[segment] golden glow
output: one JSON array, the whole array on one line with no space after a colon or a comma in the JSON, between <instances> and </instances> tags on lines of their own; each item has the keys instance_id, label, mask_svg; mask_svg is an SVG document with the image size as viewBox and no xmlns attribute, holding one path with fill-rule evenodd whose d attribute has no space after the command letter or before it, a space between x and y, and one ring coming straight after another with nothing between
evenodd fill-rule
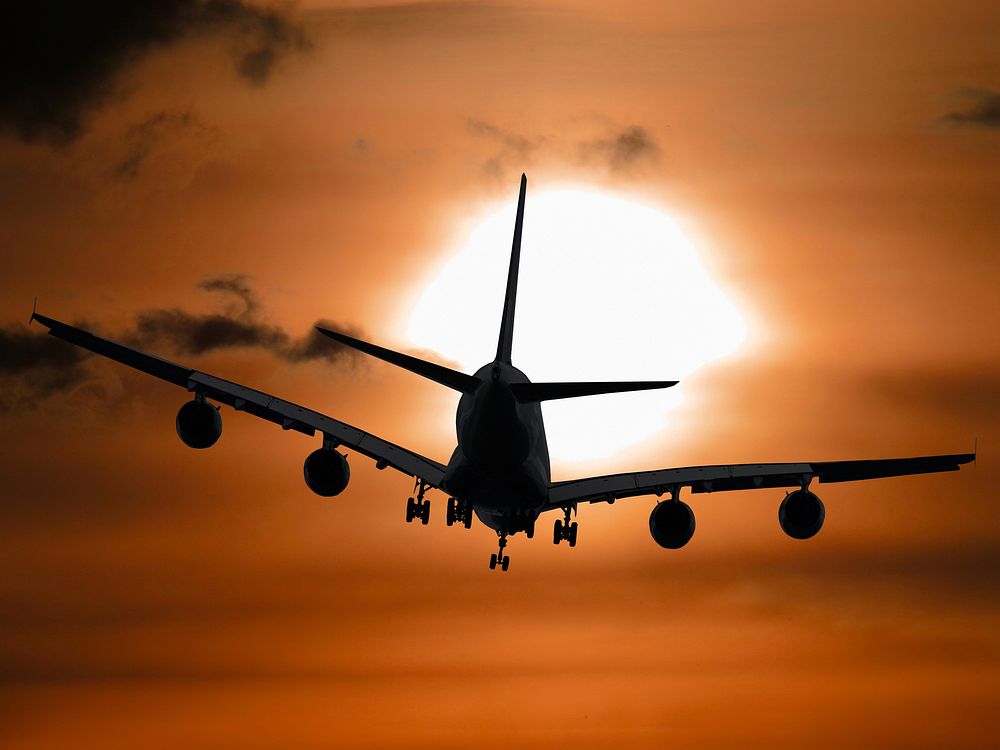
<instances>
[{"instance_id":1,"label":"golden glow","mask_svg":"<svg viewBox=\"0 0 1000 750\"><path fill-rule=\"evenodd\" d=\"M577 380L682 380L670 390L601 396L545 403L543 407L551 453L554 459L577 461L607 456L649 438L665 426L668 412L683 397L683 380L709 362L736 352L746 337L744 318L708 275L692 243L672 218L656 208L611 194L579 189L529 191L525 214L512 362L534 381ZM494 359L516 206L512 201L487 215L424 290L409 318L407 335L415 346L436 351L469 372Z\"/></svg>"}]
</instances>

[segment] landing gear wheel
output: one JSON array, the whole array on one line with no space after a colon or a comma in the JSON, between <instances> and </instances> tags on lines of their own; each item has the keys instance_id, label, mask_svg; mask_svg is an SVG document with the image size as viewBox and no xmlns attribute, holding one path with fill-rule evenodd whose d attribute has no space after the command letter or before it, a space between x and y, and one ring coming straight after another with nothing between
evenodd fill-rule
<instances>
[{"instance_id":1,"label":"landing gear wheel","mask_svg":"<svg viewBox=\"0 0 1000 750\"><path fill-rule=\"evenodd\" d=\"M567 540L570 547L576 547L578 525L576 521L571 521L571 512L575 506L564 506L565 518L561 519L555 521L553 529L553 543L558 545L563 540Z\"/></svg>"},{"instance_id":2,"label":"landing gear wheel","mask_svg":"<svg viewBox=\"0 0 1000 750\"><path fill-rule=\"evenodd\" d=\"M472 506L468 501L453 497L448 499L448 505L446 513L446 524L450 527L457 523L461 523L466 528L471 528L473 511Z\"/></svg>"},{"instance_id":3,"label":"landing gear wheel","mask_svg":"<svg viewBox=\"0 0 1000 750\"><path fill-rule=\"evenodd\" d=\"M422 480L417 479L415 486L415 497L412 496L407 499L406 512L406 522L410 523L415 519L420 518L422 525L427 525L429 521L430 506L430 502L423 497L428 486Z\"/></svg>"},{"instance_id":4,"label":"landing gear wheel","mask_svg":"<svg viewBox=\"0 0 1000 750\"><path fill-rule=\"evenodd\" d=\"M495 570L499 562L502 571L507 571L510 562L508 556L504 554L504 550L507 545L507 533L498 532L498 552L491 554L490 563L491 570Z\"/></svg>"},{"instance_id":5,"label":"landing gear wheel","mask_svg":"<svg viewBox=\"0 0 1000 750\"><path fill-rule=\"evenodd\" d=\"M527 539L533 539L535 531L535 522L531 521L526 527L525 532Z\"/></svg>"}]
</instances>

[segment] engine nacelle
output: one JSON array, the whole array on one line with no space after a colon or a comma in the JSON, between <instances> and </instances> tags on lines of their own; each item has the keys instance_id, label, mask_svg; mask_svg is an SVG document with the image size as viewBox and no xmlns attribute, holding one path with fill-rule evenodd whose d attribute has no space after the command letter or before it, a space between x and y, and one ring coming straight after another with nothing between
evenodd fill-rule
<instances>
[{"instance_id":1,"label":"engine nacelle","mask_svg":"<svg viewBox=\"0 0 1000 750\"><path fill-rule=\"evenodd\" d=\"M332 497L340 494L348 485L350 477L350 470L346 457L332 449L320 448L311 453L306 459L304 465L304 476L307 486L315 493L323 497Z\"/></svg>"},{"instance_id":2,"label":"engine nacelle","mask_svg":"<svg viewBox=\"0 0 1000 750\"><path fill-rule=\"evenodd\" d=\"M690 507L685 503L679 500L668 500L656 505L650 515L649 522L650 533L659 546L669 549L679 549L688 543L694 534L695 528L695 517Z\"/></svg>"},{"instance_id":3,"label":"engine nacelle","mask_svg":"<svg viewBox=\"0 0 1000 750\"><path fill-rule=\"evenodd\" d=\"M784 533L793 538L802 540L810 538L817 534L821 529L825 519L825 507L821 500L814 494L803 488L787 495L780 505L778 513L779 522Z\"/></svg>"},{"instance_id":4,"label":"engine nacelle","mask_svg":"<svg viewBox=\"0 0 1000 750\"><path fill-rule=\"evenodd\" d=\"M217 442L222 432L222 420L218 409L205 401L193 400L184 404L178 411L175 422L177 434L186 445L192 448L201 449L210 447Z\"/></svg>"}]
</instances>

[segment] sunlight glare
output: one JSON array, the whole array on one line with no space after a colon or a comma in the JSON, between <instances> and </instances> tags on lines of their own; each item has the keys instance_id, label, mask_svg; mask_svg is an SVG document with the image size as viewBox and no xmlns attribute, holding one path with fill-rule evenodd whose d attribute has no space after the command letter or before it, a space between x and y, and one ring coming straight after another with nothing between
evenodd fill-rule
<instances>
[{"instance_id":1,"label":"sunlight glare","mask_svg":"<svg viewBox=\"0 0 1000 750\"><path fill-rule=\"evenodd\" d=\"M542 405L552 459L573 462L605 457L641 442L665 428L667 415L682 399L685 378L709 362L736 352L746 337L746 326L740 313L709 277L694 246L671 217L652 207L609 194L574 189L529 191L525 213L512 362L533 381L681 379L681 384L667 390L554 401ZM471 373L495 357L516 206L513 201L487 216L423 291L408 320L407 336L416 347L434 350Z\"/></svg>"}]
</instances>

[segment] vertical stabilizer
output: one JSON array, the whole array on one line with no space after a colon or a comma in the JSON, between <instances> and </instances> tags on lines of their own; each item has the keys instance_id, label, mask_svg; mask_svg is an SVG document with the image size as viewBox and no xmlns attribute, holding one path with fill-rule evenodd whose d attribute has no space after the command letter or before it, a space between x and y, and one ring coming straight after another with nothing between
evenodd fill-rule
<instances>
[{"instance_id":1,"label":"vertical stabilizer","mask_svg":"<svg viewBox=\"0 0 1000 750\"><path fill-rule=\"evenodd\" d=\"M511 364L511 356L518 275L526 186L526 175L522 174L520 188L507 284L496 359L498 363Z\"/></svg>"}]
</instances>

